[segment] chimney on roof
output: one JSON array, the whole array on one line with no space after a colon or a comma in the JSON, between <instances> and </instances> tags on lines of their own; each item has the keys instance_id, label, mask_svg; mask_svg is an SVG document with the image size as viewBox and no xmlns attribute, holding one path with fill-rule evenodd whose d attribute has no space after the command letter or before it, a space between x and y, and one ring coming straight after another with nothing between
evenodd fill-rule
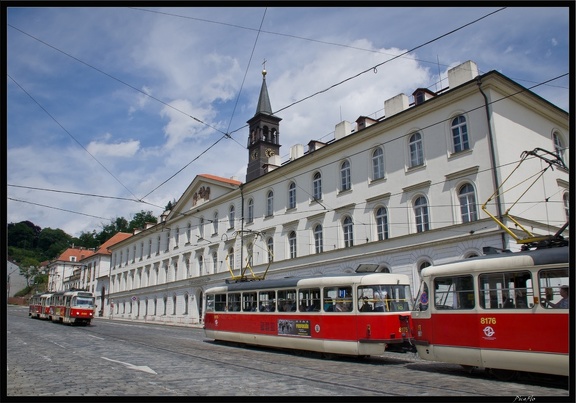
<instances>
[{"instance_id":1,"label":"chimney on roof","mask_svg":"<svg viewBox=\"0 0 576 403\"><path fill-rule=\"evenodd\" d=\"M335 126L335 140L338 140L342 138L347 136L353 132L352 125L350 122L346 121L342 121Z\"/></svg>"},{"instance_id":2,"label":"chimney on roof","mask_svg":"<svg viewBox=\"0 0 576 403\"><path fill-rule=\"evenodd\" d=\"M386 117L390 117L409 108L409 101L408 96L402 93L397 95L394 97L389 99L384 102L384 109Z\"/></svg>"},{"instance_id":3,"label":"chimney on roof","mask_svg":"<svg viewBox=\"0 0 576 403\"><path fill-rule=\"evenodd\" d=\"M478 68L476 64L472 61L467 61L449 70L448 71L448 83L450 88L454 88L464 83L474 79L478 74Z\"/></svg>"},{"instance_id":4,"label":"chimney on roof","mask_svg":"<svg viewBox=\"0 0 576 403\"><path fill-rule=\"evenodd\" d=\"M304 146L301 144L296 144L292 146L290 150L290 160L292 161L297 159L303 156L304 152Z\"/></svg>"}]
</instances>

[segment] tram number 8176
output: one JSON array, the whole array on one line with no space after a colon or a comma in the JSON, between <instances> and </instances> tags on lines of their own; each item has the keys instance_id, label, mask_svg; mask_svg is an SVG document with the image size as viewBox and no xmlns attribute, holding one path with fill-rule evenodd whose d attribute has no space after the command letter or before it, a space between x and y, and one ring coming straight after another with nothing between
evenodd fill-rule
<instances>
[{"instance_id":1,"label":"tram number 8176","mask_svg":"<svg viewBox=\"0 0 576 403\"><path fill-rule=\"evenodd\" d=\"M494 317L481 317L480 319L480 323L483 325L492 325L496 324L496 318Z\"/></svg>"}]
</instances>

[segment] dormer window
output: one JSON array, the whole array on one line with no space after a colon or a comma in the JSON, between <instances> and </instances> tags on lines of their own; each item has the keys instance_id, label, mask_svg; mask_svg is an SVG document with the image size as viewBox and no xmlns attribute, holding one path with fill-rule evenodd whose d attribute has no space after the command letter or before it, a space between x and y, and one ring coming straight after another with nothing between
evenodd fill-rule
<instances>
[{"instance_id":1,"label":"dormer window","mask_svg":"<svg viewBox=\"0 0 576 403\"><path fill-rule=\"evenodd\" d=\"M70 256L70 262L75 262L77 261L76 256Z\"/></svg>"}]
</instances>

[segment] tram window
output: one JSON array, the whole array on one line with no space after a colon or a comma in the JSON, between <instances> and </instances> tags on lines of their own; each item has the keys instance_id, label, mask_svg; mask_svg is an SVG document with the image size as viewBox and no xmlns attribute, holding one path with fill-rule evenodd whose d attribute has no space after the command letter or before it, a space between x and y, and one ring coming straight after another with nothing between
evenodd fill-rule
<instances>
[{"instance_id":1,"label":"tram window","mask_svg":"<svg viewBox=\"0 0 576 403\"><path fill-rule=\"evenodd\" d=\"M278 290L278 297L277 301L278 311L285 312L291 312L296 311L296 290L292 289L288 290Z\"/></svg>"},{"instance_id":2,"label":"tram window","mask_svg":"<svg viewBox=\"0 0 576 403\"><path fill-rule=\"evenodd\" d=\"M227 307L226 298L226 294L215 294L215 311L217 311L221 312L226 311L226 305Z\"/></svg>"},{"instance_id":3,"label":"tram window","mask_svg":"<svg viewBox=\"0 0 576 403\"><path fill-rule=\"evenodd\" d=\"M276 291L259 291L259 312L272 312L276 311Z\"/></svg>"},{"instance_id":4,"label":"tram window","mask_svg":"<svg viewBox=\"0 0 576 403\"><path fill-rule=\"evenodd\" d=\"M320 288L314 288L312 289L300 289L299 294L299 310L302 312L320 312Z\"/></svg>"},{"instance_id":5,"label":"tram window","mask_svg":"<svg viewBox=\"0 0 576 403\"><path fill-rule=\"evenodd\" d=\"M398 284L394 285L382 284L380 285L358 286L358 310L361 312L390 312L407 311L411 309L412 305L412 299L409 285L402 285Z\"/></svg>"},{"instance_id":6,"label":"tram window","mask_svg":"<svg viewBox=\"0 0 576 403\"><path fill-rule=\"evenodd\" d=\"M533 288L531 274L529 271L519 271L515 272L505 272L482 274L478 277L479 285L480 305L485 309L528 309L533 307Z\"/></svg>"},{"instance_id":7,"label":"tram window","mask_svg":"<svg viewBox=\"0 0 576 403\"><path fill-rule=\"evenodd\" d=\"M215 303L215 295L211 294L207 294L206 297L206 312L212 312L214 311Z\"/></svg>"},{"instance_id":8,"label":"tram window","mask_svg":"<svg viewBox=\"0 0 576 403\"><path fill-rule=\"evenodd\" d=\"M429 298L428 286L427 284L424 280L421 284L421 286L415 303L414 310L422 311L426 311L428 308L428 296Z\"/></svg>"},{"instance_id":9,"label":"tram window","mask_svg":"<svg viewBox=\"0 0 576 403\"><path fill-rule=\"evenodd\" d=\"M567 268L561 268L557 269L548 269L540 270L538 274L540 295L540 304L545 308L550 309L552 308L569 309L569 288L565 288L569 285L569 276Z\"/></svg>"},{"instance_id":10,"label":"tram window","mask_svg":"<svg viewBox=\"0 0 576 403\"><path fill-rule=\"evenodd\" d=\"M435 293L434 297L436 309L455 309L459 310L472 309L475 307L474 296L473 281L472 276L453 276L449 277L439 277L434 280L434 285Z\"/></svg>"},{"instance_id":11,"label":"tram window","mask_svg":"<svg viewBox=\"0 0 576 403\"><path fill-rule=\"evenodd\" d=\"M256 292L246 292L242 294L243 307L243 311L250 312L252 312L257 310L257 296Z\"/></svg>"},{"instance_id":12,"label":"tram window","mask_svg":"<svg viewBox=\"0 0 576 403\"><path fill-rule=\"evenodd\" d=\"M324 289L324 311L331 312L346 312L351 311L353 307L352 298L352 288L349 286L344 286L342 287L328 287Z\"/></svg>"},{"instance_id":13,"label":"tram window","mask_svg":"<svg viewBox=\"0 0 576 403\"><path fill-rule=\"evenodd\" d=\"M232 311L232 312L236 311L240 311L240 307L241 295L240 293L232 293L228 294L228 311Z\"/></svg>"}]
</instances>

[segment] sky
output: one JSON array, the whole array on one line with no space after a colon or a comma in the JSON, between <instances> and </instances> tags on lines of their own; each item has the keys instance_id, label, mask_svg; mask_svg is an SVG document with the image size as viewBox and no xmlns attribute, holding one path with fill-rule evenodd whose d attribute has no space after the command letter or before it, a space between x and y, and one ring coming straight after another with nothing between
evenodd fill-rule
<instances>
[{"instance_id":1,"label":"sky","mask_svg":"<svg viewBox=\"0 0 576 403\"><path fill-rule=\"evenodd\" d=\"M384 101L403 92L410 96L417 87L437 91L447 86L447 70L470 59L476 63L481 74L496 70L564 110L569 111L569 9L559 7L415 7L157 7L159 3L130 3L131 7L80 7L35 7L19 2L6 6L6 83L7 223L29 221L42 228L58 228L75 237L84 232L99 231L117 217L131 218L143 209L159 216L168 202L178 200L197 175L208 174L244 181L248 159L246 122L255 115L264 67L272 109L280 119L281 161L288 160L291 145L333 140L335 125L344 120L353 122L360 116L383 117Z\"/></svg>"}]
</instances>

